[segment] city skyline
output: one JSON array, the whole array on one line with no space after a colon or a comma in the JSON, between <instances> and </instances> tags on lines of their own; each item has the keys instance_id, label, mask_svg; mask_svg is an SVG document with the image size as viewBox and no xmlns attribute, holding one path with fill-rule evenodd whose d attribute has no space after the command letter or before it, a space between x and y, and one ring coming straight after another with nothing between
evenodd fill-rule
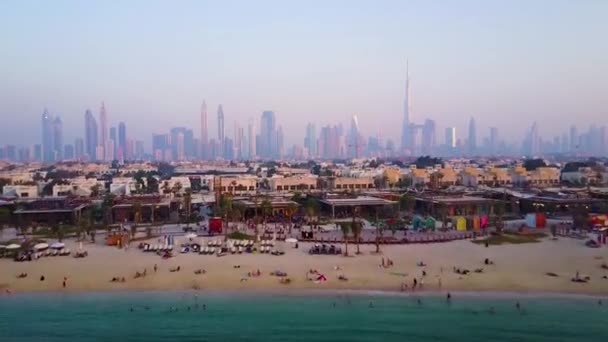
<instances>
[{"instance_id":1,"label":"city skyline","mask_svg":"<svg viewBox=\"0 0 608 342\"><path fill-rule=\"evenodd\" d=\"M471 1L443 5L418 1L384 2L383 7L356 1L342 7L313 2L305 7L277 2L222 4L199 1L183 8L156 2L118 4L90 1L86 5L71 1L53 5L22 2L3 7L0 28L20 34L0 35L6 53L0 69L0 116L11 117L11 124L0 128L1 144L27 145L32 140L17 132L33 129L43 107L62 118L65 142L81 137L82 110L105 101L110 109L109 121L118 118L129 126L132 138L148 142L150 132L159 132L169 126L199 127L197 109L205 98L210 108L224 104L227 136L232 136L232 121L246 122L268 108L280 115L286 145L301 143L303 127L310 121L323 125L339 122L346 124L356 114L363 134L380 135L400 146L406 61L408 57L411 87L411 121L423 126L426 119L434 121L438 132L450 127L466 133L468 118L475 117L478 131L484 132L490 127L500 127L502 137L510 142L522 140L532 120L538 122L542 136L562 134L573 123L581 127L605 124L607 101L602 90L608 88L608 67L601 57L606 55L606 45L597 43L608 29L604 17L608 4L595 0L576 5L565 2L520 2L493 4ZM161 29L156 26L160 19L176 25ZM40 50L55 51L50 57L38 58ZM211 114L207 127L217 127L216 117ZM112 17L112 25L107 25L108 13L121 13Z\"/></svg>"}]
</instances>

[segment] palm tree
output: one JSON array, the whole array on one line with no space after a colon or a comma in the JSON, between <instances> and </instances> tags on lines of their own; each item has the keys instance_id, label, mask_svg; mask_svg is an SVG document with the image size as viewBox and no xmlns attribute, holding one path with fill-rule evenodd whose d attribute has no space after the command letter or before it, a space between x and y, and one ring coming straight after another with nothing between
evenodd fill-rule
<instances>
[{"instance_id":1,"label":"palm tree","mask_svg":"<svg viewBox=\"0 0 608 342\"><path fill-rule=\"evenodd\" d=\"M114 195L110 194L107 194L104 198L104 199L101 206L102 216L103 223L106 229L109 233L111 230L110 225L112 222L112 207L114 204Z\"/></svg>"},{"instance_id":2,"label":"palm tree","mask_svg":"<svg viewBox=\"0 0 608 342\"><path fill-rule=\"evenodd\" d=\"M306 212L308 219L309 217L309 221L312 231L313 226L313 222L312 220L317 214L318 209L318 205L315 199L311 197L309 197L306 203Z\"/></svg>"},{"instance_id":3,"label":"palm tree","mask_svg":"<svg viewBox=\"0 0 608 342\"><path fill-rule=\"evenodd\" d=\"M169 194L171 191L171 189L169 185L168 181L165 181L163 184L162 189L164 194Z\"/></svg>"},{"instance_id":4,"label":"palm tree","mask_svg":"<svg viewBox=\"0 0 608 342\"><path fill-rule=\"evenodd\" d=\"M141 203L136 203L133 205L134 215L134 221L132 225L131 226L131 238L133 239L135 236L137 232L138 225L141 223L142 219L142 207Z\"/></svg>"},{"instance_id":5,"label":"palm tree","mask_svg":"<svg viewBox=\"0 0 608 342\"><path fill-rule=\"evenodd\" d=\"M264 221L264 225L266 224L267 218L272 212L272 205L271 201L268 198L264 198L260 204L260 207Z\"/></svg>"},{"instance_id":6,"label":"palm tree","mask_svg":"<svg viewBox=\"0 0 608 342\"><path fill-rule=\"evenodd\" d=\"M190 189L187 189L183 197L182 202L184 208L186 213L185 212L186 220L186 227L189 227L191 222L191 214L192 198L192 194Z\"/></svg>"},{"instance_id":7,"label":"palm tree","mask_svg":"<svg viewBox=\"0 0 608 342\"><path fill-rule=\"evenodd\" d=\"M444 202L440 202L438 205L437 211L442 221L442 227L445 228L447 224L447 216L448 210L447 206Z\"/></svg>"},{"instance_id":8,"label":"palm tree","mask_svg":"<svg viewBox=\"0 0 608 342\"><path fill-rule=\"evenodd\" d=\"M90 188L91 192L90 197L98 197L100 194L100 188L101 188L99 184L95 184Z\"/></svg>"},{"instance_id":9,"label":"palm tree","mask_svg":"<svg viewBox=\"0 0 608 342\"><path fill-rule=\"evenodd\" d=\"M235 202L234 204L233 202L231 214L233 221L237 222L237 226L238 228L238 224L242 221L244 213L245 213L245 207L242 203L238 202Z\"/></svg>"},{"instance_id":10,"label":"palm tree","mask_svg":"<svg viewBox=\"0 0 608 342\"><path fill-rule=\"evenodd\" d=\"M287 210L287 214L289 221L289 234L293 233L292 232L292 228L293 224L292 221L293 217L297 211L298 207L295 203L289 203L286 212Z\"/></svg>"},{"instance_id":11,"label":"palm tree","mask_svg":"<svg viewBox=\"0 0 608 342\"><path fill-rule=\"evenodd\" d=\"M350 225L348 225L348 224L344 222L340 224L340 227L343 234L345 245L345 251L344 256L348 256L348 237L350 229Z\"/></svg>"},{"instance_id":12,"label":"palm tree","mask_svg":"<svg viewBox=\"0 0 608 342\"><path fill-rule=\"evenodd\" d=\"M180 192L182 188L182 186L181 182L176 182L173 186L171 190L174 196L177 196Z\"/></svg>"},{"instance_id":13,"label":"palm tree","mask_svg":"<svg viewBox=\"0 0 608 342\"><path fill-rule=\"evenodd\" d=\"M400 210L404 210L405 211L410 212L413 210L415 203L415 198L411 195L407 193L401 196L399 200Z\"/></svg>"},{"instance_id":14,"label":"palm tree","mask_svg":"<svg viewBox=\"0 0 608 342\"><path fill-rule=\"evenodd\" d=\"M353 236L355 240L357 250L356 253L357 255L360 254L360 237L362 229L362 227L361 223L357 219L360 213L359 207L355 207L354 209L353 207L353 214L351 226L350 228L352 232Z\"/></svg>"}]
</instances>

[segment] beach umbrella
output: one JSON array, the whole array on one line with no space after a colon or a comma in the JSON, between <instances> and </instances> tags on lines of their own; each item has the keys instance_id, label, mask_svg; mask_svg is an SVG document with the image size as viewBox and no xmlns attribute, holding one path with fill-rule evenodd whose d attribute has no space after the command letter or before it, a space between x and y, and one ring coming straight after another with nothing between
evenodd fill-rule
<instances>
[{"instance_id":1,"label":"beach umbrella","mask_svg":"<svg viewBox=\"0 0 608 342\"><path fill-rule=\"evenodd\" d=\"M50 246L46 243L39 243L35 245L32 247L36 250L43 250L48 248Z\"/></svg>"},{"instance_id":2,"label":"beach umbrella","mask_svg":"<svg viewBox=\"0 0 608 342\"><path fill-rule=\"evenodd\" d=\"M298 241L297 239L293 238L287 238L285 241L285 242L290 243L297 243Z\"/></svg>"},{"instance_id":3,"label":"beach umbrella","mask_svg":"<svg viewBox=\"0 0 608 342\"><path fill-rule=\"evenodd\" d=\"M197 237L197 234L193 233L189 233L185 235L185 238L189 239L193 239Z\"/></svg>"},{"instance_id":4,"label":"beach umbrella","mask_svg":"<svg viewBox=\"0 0 608 342\"><path fill-rule=\"evenodd\" d=\"M0 245L0 249L4 249L8 246L5 245Z\"/></svg>"},{"instance_id":5,"label":"beach umbrella","mask_svg":"<svg viewBox=\"0 0 608 342\"><path fill-rule=\"evenodd\" d=\"M20 248L22 247L18 244L10 244L5 248L8 250L15 250Z\"/></svg>"},{"instance_id":6,"label":"beach umbrella","mask_svg":"<svg viewBox=\"0 0 608 342\"><path fill-rule=\"evenodd\" d=\"M55 242L50 245L51 248L56 249L61 249L65 247L65 244L61 242Z\"/></svg>"}]
</instances>

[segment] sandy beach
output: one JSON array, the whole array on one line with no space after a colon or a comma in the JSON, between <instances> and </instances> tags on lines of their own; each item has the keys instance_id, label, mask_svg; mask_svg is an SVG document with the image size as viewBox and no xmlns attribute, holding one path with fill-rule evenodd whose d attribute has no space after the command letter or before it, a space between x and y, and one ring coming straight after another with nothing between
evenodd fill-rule
<instances>
[{"instance_id":1,"label":"sandy beach","mask_svg":"<svg viewBox=\"0 0 608 342\"><path fill-rule=\"evenodd\" d=\"M165 260L152 253L145 253L133 247L126 250L98 245L84 244L90 256L80 259L70 256L42 258L32 262L15 262L9 259L0 259L0 288L14 292L47 291L175 290L267 290L271 291L308 289L331 290L349 289L363 290L400 291L404 282L410 291L415 277L418 283L418 291L482 291L548 293L608 294L608 279L602 279L608 272L599 266L608 260L608 248L593 249L585 247L582 241L564 238L558 240L545 239L540 243L483 247L467 240L433 244L381 246L381 254L375 254L375 245L361 245L361 255L354 255L355 245L349 245L350 257L307 254L310 244L301 243L298 250L287 244L283 246L286 254L282 256L263 254L237 254L220 257L205 255L176 253L175 257ZM312 269L326 276L327 281L318 283L308 280L307 272ZM277 270L286 272L291 281L288 285L280 283L280 278L269 274ZM589 283L575 283L570 280L578 271L580 276L590 276ZM453 267L472 270L467 276L454 273ZM393 267L380 267L382 258L391 258ZM65 241L72 252L78 248L76 241ZM135 273L145 271L146 277L134 279ZM247 273L261 271L260 277L248 277ZM124 283L110 281L113 277L126 278ZM484 258L490 258L495 265L484 265ZM197 275L193 272L203 268L207 273ZM17 278L19 273L28 273L27 278ZM558 277L546 276L547 272L557 273ZM428 265L422 268L416 264L421 261ZM477 268L483 268L483 273L472 272ZM179 265L180 272L169 272ZM63 285L64 276L68 278L65 289ZM339 280L342 274L348 281ZM159 269L154 272L155 263Z\"/></svg>"}]
</instances>

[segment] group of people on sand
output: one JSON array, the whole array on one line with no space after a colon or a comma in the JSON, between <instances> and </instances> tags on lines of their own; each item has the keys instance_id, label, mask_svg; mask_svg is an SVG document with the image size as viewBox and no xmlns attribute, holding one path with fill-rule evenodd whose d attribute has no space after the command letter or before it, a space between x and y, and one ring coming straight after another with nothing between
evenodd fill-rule
<instances>
[{"instance_id":1,"label":"group of people on sand","mask_svg":"<svg viewBox=\"0 0 608 342\"><path fill-rule=\"evenodd\" d=\"M393 260L387 257L385 261L385 259L386 258L382 257L380 267L385 268L389 268L393 266L394 266L394 264Z\"/></svg>"}]
</instances>

